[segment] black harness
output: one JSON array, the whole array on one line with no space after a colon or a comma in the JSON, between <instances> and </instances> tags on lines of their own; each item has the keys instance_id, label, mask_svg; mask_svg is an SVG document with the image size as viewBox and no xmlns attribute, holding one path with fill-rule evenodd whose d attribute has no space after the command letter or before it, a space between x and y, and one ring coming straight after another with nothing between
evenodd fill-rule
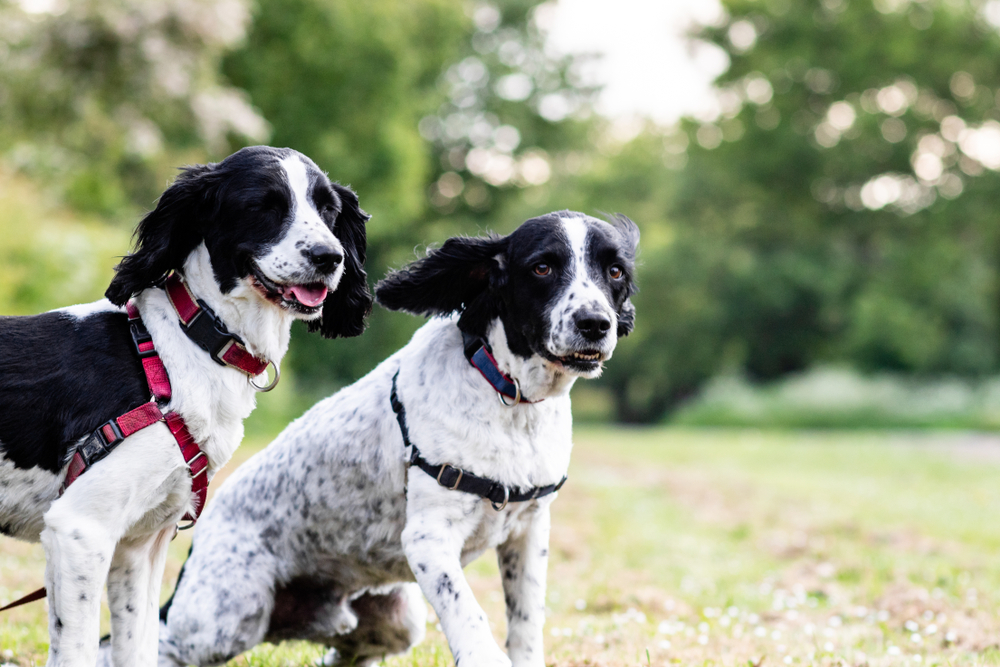
<instances>
[{"instance_id":1,"label":"black harness","mask_svg":"<svg viewBox=\"0 0 1000 667\"><path fill-rule=\"evenodd\" d=\"M524 490L509 487L491 479L479 476L447 463L438 465L431 464L421 454L416 445L411 442L405 417L405 408L398 396L397 385L398 369L392 380L390 402L400 428L405 448L410 448L410 455L407 461L407 466L416 466L435 479L442 486L448 489L474 494L491 501L492 507L498 511L504 509L509 502L521 502L543 497L559 490L568 478L564 476L558 483Z\"/></svg>"}]
</instances>

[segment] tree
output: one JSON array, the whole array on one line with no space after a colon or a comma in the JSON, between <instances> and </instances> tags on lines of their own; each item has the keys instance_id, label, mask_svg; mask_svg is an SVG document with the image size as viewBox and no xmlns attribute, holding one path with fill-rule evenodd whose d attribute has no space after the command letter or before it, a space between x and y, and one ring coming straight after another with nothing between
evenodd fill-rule
<instances>
[{"instance_id":1,"label":"tree","mask_svg":"<svg viewBox=\"0 0 1000 667\"><path fill-rule=\"evenodd\" d=\"M57 185L67 201L77 209L129 220L138 212L149 208L179 164L227 155L232 140L261 142L268 137L269 126L248 103L244 93L226 85L218 73L220 56L243 38L249 14L244 0L208 0L196 4L180 0L136 0L126 3L101 0L54 2L47 13L29 15L16 3L0 3L0 93L0 143L5 161L34 177Z\"/></svg>"},{"instance_id":2,"label":"tree","mask_svg":"<svg viewBox=\"0 0 1000 667\"><path fill-rule=\"evenodd\" d=\"M545 54L542 34L533 18L537 0L509 0L471 5L461 0L379 0L365 4L335 0L261 0L244 45L226 57L223 69L229 81L241 87L273 126L272 142L303 151L336 179L354 186L370 214L367 270L374 282L389 268L415 260L414 247L485 229L508 231L520 222L507 212L550 179L552 154L585 144L591 90L573 82L574 58L555 59ZM300 381L320 392L355 380L403 344L421 322L416 318L375 308L370 321L371 334L335 343L301 335L294 336L289 360Z\"/></svg>"},{"instance_id":3,"label":"tree","mask_svg":"<svg viewBox=\"0 0 1000 667\"><path fill-rule=\"evenodd\" d=\"M617 155L601 157L589 179L610 185L609 173L632 174L633 201L622 212L635 211L644 235L636 340L626 343L604 380L614 390L620 420L658 420L714 373L739 371L758 381L768 381L820 362L847 362L866 370L889 369L910 373L979 375L998 370L1000 272L995 197L1000 167L1000 33L987 19L996 3L835 0L801 3L725 0L728 16L721 25L704 27L693 35L726 51L732 66L717 80L719 112L716 118L686 119L677 130L651 128ZM648 246L650 231L668 242ZM625 183L611 188L617 193L627 192Z\"/></svg>"}]
</instances>

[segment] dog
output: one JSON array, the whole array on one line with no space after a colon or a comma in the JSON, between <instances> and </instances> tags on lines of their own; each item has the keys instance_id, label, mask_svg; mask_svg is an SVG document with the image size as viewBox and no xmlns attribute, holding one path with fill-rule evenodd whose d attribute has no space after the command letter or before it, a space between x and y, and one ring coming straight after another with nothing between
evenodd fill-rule
<instances>
[{"instance_id":1,"label":"dog","mask_svg":"<svg viewBox=\"0 0 1000 667\"><path fill-rule=\"evenodd\" d=\"M532 219L506 237L452 238L420 260L387 276L376 288L376 300L386 308L432 317L408 344L354 384L319 402L240 468L219 489L198 527L172 599L161 610L160 667L219 665L263 641L305 639L331 647L323 665L367 665L409 649L422 638L426 621L424 595L434 608L458 666L544 666L542 634L551 503L566 476L572 444L569 390L578 377L597 377L618 343L634 326L635 259L639 238L638 227L622 215L603 221L566 210ZM461 569L491 546L497 549L507 606L507 654L494 642L487 619Z\"/></svg>"},{"instance_id":2,"label":"dog","mask_svg":"<svg viewBox=\"0 0 1000 667\"><path fill-rule=\"evenodd\" d=\"M101 590L106 580L111 613L113 665L139 667L156 664L159 592L167 547L183 514L196 517L204 501L204 484L230 457L243 437L243 421L254 408L256 390L269 388L260 374L269 363L277 366L288 347L292 320L307 320L309 328L327 337L359 335L373 303L364 269L367 217L351 189L331 182L308 157L289 149L250 146L218 163L186 167L137 227L135 250L121 260L104 300L32 316L0 318L0 533L17 539L43 542L46 556L45 587L49 598L50 666L94 666L97 660ZM134 433L125 411L163 415ZM167 377L146 369L153 348ZM183 447L201 451L190 463ZM91 466L79 475L78 460Z\"/></svg>"}]
</instances>

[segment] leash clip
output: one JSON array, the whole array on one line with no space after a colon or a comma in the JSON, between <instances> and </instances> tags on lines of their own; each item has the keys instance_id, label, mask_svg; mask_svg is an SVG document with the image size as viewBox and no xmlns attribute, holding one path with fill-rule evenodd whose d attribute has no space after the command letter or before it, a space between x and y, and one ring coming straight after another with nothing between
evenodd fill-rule
<instances>
[{"instance_id":1,"label":"leash clip","mask_svg":"<svg viewBox=\"0 0 1000 667\"><path fill-rule=\"evenodd\" d=\"M512 378L512 381L515 387L516 393L512 403L507 403L505 399L505 395L497 389L497 396L502 405L506 407L514 407L520 403L522 399L521 389L519 382L516 378Z\"/></svg>"},{"instance_id":2,"label":"leash clip","mask_svg":"<svg viewBox=\"0 0 1000 667\"><path fill-rule=\"evenodd\" d=\"M501 511L507 506L509 498L510 493L510 489L505 485L503 486L504 494L504 498L502 503L498 506L495 501L491 500L491 505L495 511Z\"/></svg>"},{"instance_id":3,"label":"leash clip","mask_svg":"<svg viewBox=\"0 0 1000 667\"><path fill-rule=\"evenodd\" d=\"M274 389L277 385L280 379L280 370L278 365L273 361L269 360L267 364L274 368L274 378L268 385L264 386L257 385L252 377L248 378L248 382L254 390L260 393L268 392Z\"/></svg>"}]
</instances>

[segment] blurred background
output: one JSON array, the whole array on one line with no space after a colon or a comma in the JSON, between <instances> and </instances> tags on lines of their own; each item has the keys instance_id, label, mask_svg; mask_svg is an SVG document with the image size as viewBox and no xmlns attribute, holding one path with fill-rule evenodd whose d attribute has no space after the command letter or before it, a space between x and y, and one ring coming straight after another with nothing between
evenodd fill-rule
<instances>
[{"instance_id":1,"label":"blurred background","mask_svg":"<svg viewBox=\"0 0 1000 667\"><path fill-rule=\"evenodd\" d=\"M0 0L0 314L26 314L100 298L136 224L184 164L218 160L247 144L296 147L357 192L369 213L369 275L372 282L455 234L507 233L528 217L562 208L629 215L642 228L637 327L619 346L602 379L575 384L573 406L577 422L611 422L577 427L570 479L553 510L546 635L548 663L556 666L787 665L919 667L1000 665L1000 523L1000 440L1000 0L365 0ZM247 426L246 443L218 478L224 477L314 401L364 374L406 341L421 320L375 308L368 331L357 339L324 341L297 326L277 391L262 397ZM0 620L0 667L42 665L48 648L44 604L19 608ZM0 546L0 605L42 585L42 547L8 540ZM470 564L466 575L502 638L503 596L493 555ZM322 646L262 646L230 666L316 665ZM432 615L426 643L391 667L447 667L451 656ZM188 550L189 532L170 547L165 598Z\"/></svg>"},{"instance_id":2,"label":"blurred background","mask_svg":"<svg viewBox=\"0 0 1000 667\"><path fill-rule=\"evenodd\" d=\"M510 231L526 218L555 209L625 213L642 228L638 324L597 382L578 383L573 401L578 420L709 425L836 426L945 426L995 430L1000 418L1000 0L623 0L612 5L598 0L367 0L0 0L0 313L27 314L100 297L137 221L185 164L219 160L241 146L259 143L293 147L312 157L332 178L355 188L369 213L369 275L373 281L451 235ZM421 321L376 308L365 336L331 343L296 329L279 393L262 398L251 428L275 431L319 397L361 376L405 342Z\"/></svg>"}]
</instances>

